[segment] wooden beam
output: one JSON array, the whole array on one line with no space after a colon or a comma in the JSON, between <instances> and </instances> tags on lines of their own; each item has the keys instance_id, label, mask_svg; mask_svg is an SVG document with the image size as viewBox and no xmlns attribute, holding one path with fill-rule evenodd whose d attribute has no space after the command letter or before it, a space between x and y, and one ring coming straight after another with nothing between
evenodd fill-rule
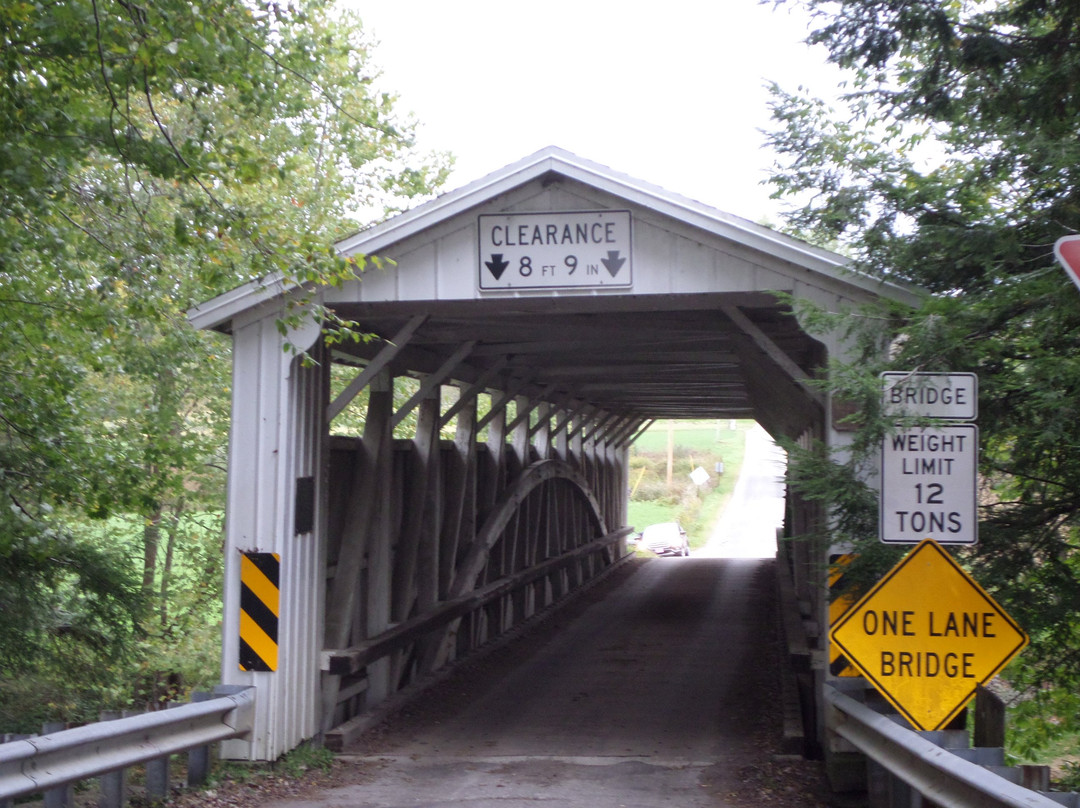
<instances>
[{"instance_id":1,"label":"wooden beam","mask_svg":"<svg viewBox=\"0 0 1080 808\"><path fill-rule=\"evenodd\" d=\"M396 543L394 566L391 619L398 623L408 617L417 594L417 569L421 552L422 537L425 533L425 518L432 509L428 499L441 493L436 482L439 438L437 425L439 408L438 389L428 391L419 410L417 429L413 445L414 458L407 475L409 500L405 504L405 522ZM438 566L427 564L426 572L435 576ZM429 586L433 593L437 586Z\"/></svg>"},{"instance_id":2,"label":"wooden beam","mask_svg":"<svg viewBox=\"0 0 1080 808\"><path fill-rule=\"evenodd\" d=\"M564 430L574 417L581 413L591 406L588 402L583 400L571 409L567 411L561 419L557 421L552 430L552 435L557 435ZM567 433L567 440L571 436Z\"/></svg>"},{"instance_id":3,"label":"wooden beam","mask_svg":"<svg viewBox=\"0 0 1080 808\"><path fill-rule=\"evenodd\" d=\"M379 636L352 647L324 650L321 655L321 669L337 675L353 675L377 659L414 642L425 635L493 601L589 554L605 550L629 533L630 529L619 529L540 564L449 600L432 613L421 615L394 626Z\"/></svg>"},{"instance_id":4,"label":"wooden beam","mask_svg":"<svg viewBox=\"0 0 1080 808\"><path fill-rule=\"evenodd\" d=\"M610 448L620 448L624 443L637 429L646 419L642 417L630 417L621 428L615 431L611 438L604 441Z\"/></svg>"},{"instance_id":5,"label":"wooden beam","mask_svg":"<svg viewBox=\"0 0 1080 808\"><path fill-rule=\"evenodd\" d=\"M548 385L537 395L530 397L526 406L522 407L520 401L520 397L518 398L519 404L518 411L514 419L507 427L507 431L511 432L523 422L527 424L528 418L531 413L536 407L545 402L546 397L550 395L556 389L557 385L554 383Z\"/></svg>"},{"instance_id":6,"label":"wooden beam","mask_svg":"<svg viewBox=\"0 0 1080 808\"><path fill-rule=\"evenodd\" d=\"M611 445L612 441L623 434L626 430L634 424L638 416L621 414L615 417L616 418L606 424L603 429L594 433L594 440L598 447Z\"/></svg>"},{"instance_id":7,"label":"wooden beam","mask_svg":"<svg viewBox=\"0 0 1080 808\"><path fill-rule=\"evenodd\" d=\"M492 406L488 413L477 422L477 432L482 431L487 424L494 418L504 411L509 402L515 398L532 380L532 374L514 379L501 393L497 401L492 401Z\"/></svg>"},{"instance_id":8,"label":"wooden beam","mask_svg":"<svg viewBox=\"0 0 1080 808\"><path fill-rule=\"evenodd\" d=\"M627 445L631 445L651 426L655 423L657 419L647 419L641 427L633 433L632 438L624 443Z\"/></svg>"},{"instance_id":9,"label":"wooden beam","mask_svg":"<svg viewBox=\"0 0 1080 808\"><path fill-rule=\"evenodd\" d=\"M451 584L462 535L473 535L475 524L475 514L473 510L476 500L476 398L472 397L459 420L455 431L454 450L450 458L450 468L446 478L446 501L445 516L442 528L439 579L439 597L444 600Z\"/></svg>"},{"instance_id":10,"label":"wooden beam","mask_svg":"<svg viewBox=\"0 0 1080 808\"><path fill-rule=\"evenodd\" d=\"M588 411L587 414L583 414L576 424L569 432L567 436L568 440L572 440L581 433L583 430L598 413L597 408L594 404L588 403L582 412Z\"/></svg>"},{"instance_id":11,"label":"wooden beam","mask_svg":"<svg viewBox=\"0 0 1080 808\"><path fill-rule=\"evenodd\" d=\"M394 414L392 421L392 428L396 427L419 403L427 397L431 390L435 389L447 378L451 375L472 350L476 343L473 341L464 343L458 347L452 355L445 360L435 373L425 376L418 391Z\"/></svg>"},{"instance_id":12,"label":"wooden beam","mask_svg":"<svg viewBox=\"0 0 1080 808\"><path fill-rule=\"evenodd\" d=\"M479 379L459 394L458 400L441 416L439 424L440 428L448 424L451 419L472 400L486 389L488 382L498 374L508 363L508 357L502 357L481 374Z\"/></svg>"},{"instance_id":13,"label":"wooden beam","mask_svg":"<svg viewBox=\"0 0 1080 808\"><path fill-rule=\"evenodd\" d=\"M823 408L825 407L824 394L811 383L811 377L785 353L755 324L737 307L732 305L722 305L720 309L736 326L748 338L792 380L798 385L809 398Z\"/></svg>"},{"instance_id":14,"label":"wooden beam","mask_svg":"<svg viewBox=\"0 0 1080 808\"><path fill-rule=\"evenodd\" d=\"M550 459L551 455L550 424L552 414L555 409L554 405L543 400L537 408L537 419L535 424L528 429L528 436L541 459Z\"/></svg>"},{"instance_id":15,"label":"wooden beam","mask_svg":"<svg viewBox=\"0 0 1080 808\"><path fill-rule=\"evenodd\" d=\"M597 420L588 431L585 437L585 441L594 445L598 442L598 438L603 435L605 430L609 428L610 423L621 416L612 411L608 411Z\"/></svg>"},{"instance_id":16,"label":"wooden beam","mask_svg":"<svg viewBox=\"0 0 1080 808\"><path fill-rule=\"evenodd\" d=\"M371 528L381 522L376 517L389 494L381 487L389 484L382 470L388 466L391 447L389 420L392 410L392 380L385 370L374 378L369 397L361 451L356 459L351 496L342 528L342 536L333 578L330 582L325 608L324 641L330 648L351 644L354 635L366 636L373 624L377 632L386 628L378 619L384 614L388 621L388 611L378 607L374 601L379 595L386 593L377 580L381 565L380 531ZM332 728L339 699L340 679L332 677L322 683L323 731ZM367 552L373 555L376 562L368 565L367 609L360 609L361 573ZM370 625L356 626L357 614L368 612ZM375 691L385 691L386 682L379 681Z\"/></svg>"},{"instance_id":17,"label":"wooden beam","mask_svg":"<svg viewBox=\"0 0 1080 808\"><path fill-rule=\"evenodd\" d=\"M553 401L549 402L540 402L549 404L546 415L541 417L536 424L532 425L529 430L529 435L531 439L543 426L545 421L550 429L550 419L555 415L557 411L563 408L566 403L571 397L572 393L564 393ZM554 430L549 430L549 438L555 434Z\"/></svg>"},{"instance_id":18,"label":"wooden beam","mask_svg":"<svg viewBox=\"0 0 1080 808\"><path fill-rule=\"evenodd\" d=\"M490 512L471 545L468 553L459 565L450 592L451 597L457 597L474 588L478 577L485 566L490 549L500 537L519 507L528 499L530 494L548 480L556 478L568 480L579 489L580 494L588 503L602 532L606 532L603 511L599 501L589 487L586 479L570 465L557 460L542 460L527 467L503 494L495 508Z\"/></svg>"},{"instance_id":19,"label":"wooden beam","mask_svg":"<svg viewBox=\"0 0 1080 808\"><path fill-rule=\"evenodd\" d=\"M417 330L427 319L426 313L413 317L383 348L368 364L366 368L333 400L328 409L328 420L333 420L377 374L387 366L407 344Z\"/></svg>"}]
</instances>

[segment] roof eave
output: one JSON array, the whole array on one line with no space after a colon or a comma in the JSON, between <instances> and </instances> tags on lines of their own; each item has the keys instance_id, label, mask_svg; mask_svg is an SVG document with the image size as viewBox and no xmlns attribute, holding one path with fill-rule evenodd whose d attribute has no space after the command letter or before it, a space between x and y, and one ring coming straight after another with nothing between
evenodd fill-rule
<instances>
[{"instance_id":1,"label":"roof eave","mask_svg":"<svg viewBox=\"0 0 1080 808\"><path fill-rule=\"evenodd\" d=\"M637 205L798 265L873 295L884 296L907 305L919 306L924 296L921 292L852 271L843 257L650 184L634 179L555 147L548 147L490 174L338 242L335 246L341 255L375 254L440 222L477 207L494 198L534 180L552 173L586 184ZM198 329L224 329L233 317L289 289L283 276L276 275L252 282L196 306L188 314L189 321Z\"/></svg>"}]
</instances>

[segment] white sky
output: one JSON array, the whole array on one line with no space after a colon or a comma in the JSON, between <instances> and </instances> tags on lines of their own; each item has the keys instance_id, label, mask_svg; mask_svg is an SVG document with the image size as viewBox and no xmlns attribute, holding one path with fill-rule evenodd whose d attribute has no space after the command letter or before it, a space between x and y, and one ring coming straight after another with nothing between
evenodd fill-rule
<instances>
[{"instance_id":1,"label":"white sky","mask_svg":"<svg viewBox=\"0 0 1080 808\"><path fill-rule=\"evenodd\" d=\"M825 65L823 51L802 44L808 32L805 16L749 0L479 0L341 0L358 8L365 27L378 42L372 59L383 71L382 86L399 94L399 110L416 115L421 150L449 151L458 158L447 191L551 145L750 220L777 220L778 203L770 201L762 182L773 159L759 130L770 127L766 82L774 80L790 91L804 84L823 97L835 94L839 73Z\"/></svg>"}]
</instances>

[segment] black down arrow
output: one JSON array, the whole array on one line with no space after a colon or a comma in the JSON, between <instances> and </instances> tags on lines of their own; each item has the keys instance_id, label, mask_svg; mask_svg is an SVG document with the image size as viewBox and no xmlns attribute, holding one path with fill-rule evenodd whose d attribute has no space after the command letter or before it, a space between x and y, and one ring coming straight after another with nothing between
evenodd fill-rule
<instances>
[{"instance_id":1,"label":"black down arrow","mask_svg":"<svg viewBox=\"0 0 1080 808\"><path fill-rule=\"evenodd\" d=\"M505 270L509 266L509 262L503 260L503 254L491 254L491 260L484 263L497 281L500 279Z\"/></svg>"},{"instance_id":2,"label":"black down arrow","mask_svg":"<svg viewBox=\"0 0 1080 808\"><path fill-rule=\"evenodd\" d=\"M622 266L627 259L620 257L620 251L614 251L608 251L606 258L602 258L601 261L608 270L613 278L617 275Z\"/></svg>"}]
</instances>

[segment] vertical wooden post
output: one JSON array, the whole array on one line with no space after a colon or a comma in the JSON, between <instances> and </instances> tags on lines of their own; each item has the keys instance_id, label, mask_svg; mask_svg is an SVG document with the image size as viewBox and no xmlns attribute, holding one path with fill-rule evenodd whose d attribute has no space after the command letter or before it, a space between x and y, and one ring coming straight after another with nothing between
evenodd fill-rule
<instances>
[{"instance_id":1,"label":"vertical wooden post","mask_svg":"<svg viewBox=\"0 0 1080 808\"><path fill-rule=\"evenodd\" d=\"M515 546L514 554L517 561L516 568L521 569L531 566L535 561L531 527L535 519L535 512L533 508L534 497L530 496L525 501L506 530L503 540L513 542ZM510 438L510 453L514 459L508 468L510 480L529 465L528 419L524 419L514 426ZM524 618L531 616L536 608L531 588L527 588L516 596L521 602L515 604L515 609ZM526 398L518 396L516 400L516 405L519 412L524 412L530 407Z\"/></svg>"},{"instance_id":2,"label":"vertical wooden post","mask_svg":"<svg viewBox=\"0 0 1080 808\"><path fill-rule=\"evenodd\" d=\"M500 396L499 401L492 401L492 407L498 407L498 413L489 423L486 444L489 461L489 472L486 477L486 486L482 492L478 492L477 507L482 511L488 511L494 504L505 483L506 426L505 409L502 405Z\"/></svg>"},{"instance_id":3,"label":"vertical wooden post","mask_svg":"<svg viewBox=\"0 0 1080 808\"><path fill-rule=\"evenodd\" d=\"M441 560L440 555L440 535L442 531L443 503L441 448L439 421L440 398L437 390L430 403L425 402L424 410L430 408L432 420L426 439L427 447L426 456L417 458L426 466L421 528L418 538L418 552L416 580L419 613L423 614L433 609L439 601Z\"/></svg>"},{"instance_id":4,"label":"vertical wooden post","mask_svg":"<svg viewBox=\"0 0 1080 808\"><path fill-rule=\"evenodd\" d=\"M365 448L370 442L379 447L365 469L378 483L375 493L366 545L368 557L367 570L367 617L366 636L375 636L390 626L392 564L389 482L392 476L392 434L390 424L393 408L393 382L389 372L383 371L372 382L369 388L369 404L364 438ZM368 684L367 698L369 705L378 703L387 697L391 691L389 659L383 658L367 666Z\"/></svg>"},{"instance_id":5,"label":"vertical wooden post","mask_svg":"<svg viewBox=\"0 0 1080 808\"><path fill-rule=\"evenodd\" d=\"M453 451L447 460L448 468L445 477L445 505L439 537L438 601L445 599L452 584L462 538L472 536L475 531L477 461L476 432L477 398L473 396L467 401L459 403ZM449 657L454 647L454 636L460 625L460 621L455 621L442 631L422 644L420 669L424 673L441 667ZM491 422L497 431L496 423L506 423L500 415Z\"/></svg>"},{"instance_id":6,"label":"vertical wooden post","mask_svg":"<svg viewBox=\"0 0 1080 808\"><path fill-rule=\"evenodd\" d=\"M976 689L974 728L973 733L973 747L1005 747L1005 705L1003 701L988 689L980 685Z\"/></svg>"},{"instance_id":7,"label":"vertical wooden post","mask_svg":"<svg viewBox=\"0 0 1080 808\"><path fill-rule=\"evenodd\" d=\"M340 649L363 637L370 636L371 626L358 626L355 622L359 615L369 611L372 605L371 581L379 572L367 569L368 587L364 586L363 578L365 553L377 542L372 527L386 498L386 478L382 470L388 466L391 449L389 421L392 411L392 378L384 370L371 381L361 450L357 452L351 486L341 528L341 540L334 577L330 583L326 603L324 644L327 648ZM334 724L341 677L325 676L323 683L322 703L323 711L322 729L327 732ZM376 688L368 692L378 701L380 691ZM368 597L367 609L363 608L363 598Z\"/></svg>"},{"instance_id":8,"label":"vertical wooden post","mask_svg":"<svg viewBox=\"0 0 1080 808\"><path fill-rule=\"evenodd\" d=\"M528 418L520 418L520 413L528 411L530 405L526 397L518 396L515 400L519 415L514 418L519 422L514 426L511 436L511 448L517 462L518 470L522 469L529 465L529 429Z\"/></svg>"},{"instance_id":9,"label":"vertical wooden post","mask_svg":"<svg viewBox=\"0 0 1080 808\"><path fill-rule=\"evenodd\" d=\"M428 499L434 465L437 460L438 436L438 412L441 388L436 385L421 401L417 415L416 435L413 440L413 452L406 475L408 500L405 504L405 522L396 543L397 551L394 555L390 615L391 621L401 622L409 618L417 592L417 568L424 517L429 507Z\"/></svg>"},{"instance_id":10,"label":"vertical wooden post","mask_svg":"<svg viewBox=\"0 0 1080 808\"><path fill-rule=\"evenodd\" d=\"M570 432L570 436L568 452L570 461L578 470L583 472L586 469L583 461L583 430L588 418L584 414L579 414L573 420Z\"/></svg>"},{"instance_id":11,"label":"vertical wooden post","mask_svg":"<svg viewBox=\"0 0 1080 808\"><path fill-rule=\"evenodd\" d=\"M458 411L454 445L454 451L449 460L450 467L446 482L446 510L442 530L442 551L440 556L439 585L440 598L445 598L451 584L462 536L469 536L475 530L475 509L468 495L475 488L476 468L476 423L477 403L475 397ZM506 425L503 417L496 417L491 423L491 430L498 430L498 424Z\"/></svg>"},{"instance_id":12,"label":"vertical wooden post","mask_svg":"<svg viewBox=\"0 0 1080 808\"><path fill-rule=\"evenodd\" d=\"M538 420L535 428L536 432L533 443L539 458L548 459L552 457L551 433L551 405L546 402L541 402L537 409Z\"/></svg>"},{"instance_id":13,"label":"vertical wooden post","mask_svg":"<svg viewBox=\"0 0 1080 808\"><path fill-rule=\"evenodd\" d=\"M554 444L555 456L565 462L570 462L569 449L569 441L568 437L569 431L569 420L564 423L556 424L560 427L554 437Z\"/></svg>"}]
</instances>

